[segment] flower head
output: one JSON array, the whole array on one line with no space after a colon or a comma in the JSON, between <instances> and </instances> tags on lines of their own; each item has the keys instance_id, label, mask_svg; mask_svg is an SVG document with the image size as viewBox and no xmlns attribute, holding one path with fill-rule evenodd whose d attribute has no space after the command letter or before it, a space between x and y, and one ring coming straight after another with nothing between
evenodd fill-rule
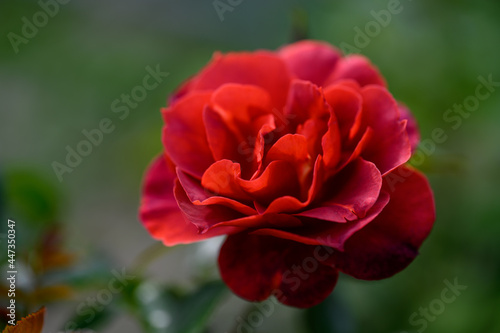
<instances>
[{"instance_id":1,"label":"flower head","mask_svg":"<svg viewBox=\"0 0 500 333\"><path fill-rule=\"evenodd\" d=\"M334 289L339 271L366 280L386 278L402 270L414 259L421 244L430 232L435 217L432 193L424 175L404 165L418 141L418 131L409 110L395 101L378 71L365 57L358 55L343 56L329 44L312 41L302 41L285 47L276 52L264 51L216 54L210 63L186 83L171 97L168 107L162 110L164 121L163 137L164 151L151 166L146 175L140 214L141 219L152 236L169 246L194 242L218 235L228 235L219 253L219 266L222 278L234 293L250 301L262 301L274 293L283 304L299 307L310 307L322 301Z\"/></svg>"}]
</instances>

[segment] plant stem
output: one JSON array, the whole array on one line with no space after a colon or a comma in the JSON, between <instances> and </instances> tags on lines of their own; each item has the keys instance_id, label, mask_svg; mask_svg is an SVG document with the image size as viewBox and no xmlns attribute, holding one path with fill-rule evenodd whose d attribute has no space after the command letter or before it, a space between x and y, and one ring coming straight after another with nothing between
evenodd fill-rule
<instances>
[{"instance_id":1,"label":"plant stem","mask_svg":"<svg viewBox=\"0 0 500 333\"><path fill-rule=\"evenodd\" d=\"M134 260L131 266L131 270L139 274L143 273L147 268L150 264L160 257L174 248L175 247L168 247L160 242L156 242L144 250L140 253L138 255Z\"/></svg>"}]
</instances>

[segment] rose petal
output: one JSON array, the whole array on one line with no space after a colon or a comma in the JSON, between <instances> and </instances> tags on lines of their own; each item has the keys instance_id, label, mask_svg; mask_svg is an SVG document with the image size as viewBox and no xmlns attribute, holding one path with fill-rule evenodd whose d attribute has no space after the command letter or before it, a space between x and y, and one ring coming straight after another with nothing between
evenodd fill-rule
<instances>
[{"instance_id":1,"label":"rose petal","mask_svg":"<svg viewBox=\"0 0 500 333\"><path fill-rule=\"evenodd\" d=\"M352 79L358 82L360 86L365 86L371 84L386 86L385 81L378 71L366 57L359 55L349 55L341 59L340 59L330 77L326 81L325 86L332 84L341 79Z\"/></svg>"},{"instance_id":2,"label":"rose petal","mask_svg":"<svg viewBox=\"0 0 500 333\"><path fill-rule=\"evenodd\" d=\"M222 278L232 291L239 296L250 301L262 301L273 295L277 296L278 300L287 305L304 308L310 307L319 303L329 295L335 286L338 276L337 270L324 264L319 260L324 258L315 254L316 247L265 236L256 236L240 233L227 238L220 251L219 258L219 267Z\"/></svg>"},{"instance_id":3,"label":"rose petal","mask_svg":"<svg viewBox=\"0 0 500 333\"><path fill-rule=\"evenodd\" d=\"M251 53L229 53L224 55L216 53L211 62L198 76L191 86L191 90L214 90L227 83L234 83L259 86L268 92L271 97L274 106L280 111L285 103L290 82L290 74L283 60L273 53L265 51L259 51Z\"/></svg>"},{"instance_id":4,"label":"rose petal","mask_svg":"<svg viewBox=\"0 0 500 333\"><path fill-rule=\"evenodd\" d=\"M241 172L239 164L228 160L221 160L209 167L202 178L202 186L209 191L219 196L224 196L241 201L255 201L261 204L265 205L277 198L286 195L298 196L300 192L300 187L295 169L291 164L285 161L272 161L260 176L251 180L245 180L241 178Z\"/></svg>"},{"instance_id":5,"label":"rose petal","mask_svg":"<svg viewBox=\"0 0 500 333\"><path fill-rule=\"evenodd\" d=\"M230 228L222 229L201 235L198 231L198 228L184 218L178 206L173 193L175 174L168 166L164 156L161 156L153 161L146 174L144 182L143 194L140 209L140 219L145 227L154 238L161 241L167 246L173 246L179 244L185 244L194 242L218 235L232 232L234 228Z\"/></svg>"},{"instance_id":6,"label":"rose petal","mask_svg":"<svg viewBox=\"0 0 500 333\"><path fill-rule=\"evenodd\" d=\"M218 228L212 228L213 226L222 221L227 221L240 219L246 217L244 214L225 205L196 205L192 203L178 180L175 181L174 188L174 195L179 207L187 221L196 226L198 233L204 235L209 234L210 237L214 235L228 234L242 230L224 227Z\"/></svg>"},{"instance_id":7,"label":"rose petal","mask_svg":"<svg viewBox=\"0 0 500 333\"><path fill-rule=\"evenodd\" d=\"M201 233L211 235L225 233L229 234L244 228L277 227L296 227L302 225L301 221L297 218L293 216L284 214L270 214L258 215L252 208L247 205L228 198L206 194L202 188L197 184L195 179L191 178L187 175L179 173L179 178L182 182L177 181L174 187L175 198L178 202L180 208L187 220L197 227ZM200 198L205 200L199 203ZM227 227L238 227L238 229ZM184 189L182 183L186 186Z\"/></svg>"},{"instance_id":8,"label":"rose petal","mask_svg":"<svg viewBox=\"0 0 500 333\"><path fill-rule=\"evenodd\" d=\"M312 168L310 167L311 161L311 157L308 151L308 142L305 136L298 134L287 134L279 139L270 149L266 156L266 165L274 161L286 161L295 167L296 174L295 175L302 189L307 193L308 186L307 183L309 174Z\"/></svg>"},{"instance_id":9,"label":"rose petal","mask_svg":"<svg viewBox=\"0 0 500 333\"><path fill-rule=\"evenodd\" d=\"M239 201L232 199L226 197L213 195L208 191L202 187L200 182L192 177L181 171L177 168L177 175L180 182L187 196L191 202L195 205L220 205L228 207L233 209L245 215L252 215L257 214L257 211L253 208Z\"/></svg>"},{"instance_id":10,"label":"rose petal","mask_svg":"<svg viewBox=\"0 0 500 333\"><path fill-rule=\"evenodd\" d=\"M232 130L225 121L222 115L211 107L206 107L203 113L203 119L207 134L207 139L215 161L226 159L230 160L242 157L238 153L238 147L244 146L245 149L248 144L247 140L243 136L237 129Z\"/></svg>"},{"instance_id":11,"label":"rose petal","mask_svg":"<svg viewBox=\"0 0 500 333\"><path fill-rule=\"evenodd\" d=\"M254 201L264 205L281 196L288 195L298 197L300 194L300 186L297 174L293 165L285 161L274 161L269 164L260 177L249 181L242 179L237 179L240 188L253 198Z\"/></svg>"},{"instance_id":12,"label":"rose petal","mask_svg":"<svg viewBox=\"0 0 500 333\"><path fill-rule=\"evenodd\" d=\"M413 153L416 149L420 141L420 135L417 123L415 118L409 109L403 104L399 103L398 106L400 114L401 119L407 120L406 130L409 138L410 143L412 148Z\"/></svg>"},{"instance_id":13,"label":"rose petal","mask_svg":"<svg viewBox=\"0 0 500 333\"><path fill-rule=\"evenodd\" d=\"M230 226L239 227L243 227L247 229L270 228L291 228L303 226L302 221L296 217L286 214L282 214L270 213L272 214L255 215L214 223L209 229L213 228L217 228Z\"/></svg>"},{"instance_id":14,"label":"rose petal","mask_svg":"<svg viewBox=\"0 0 500 333\"><path fill-rule=\"evenodd\" d=\"M291 132L295 132L296 127L312 117L327 122L330 116L330 107L326 101L321 90L311 82L298 80L293 80L290 89L286 106L285 107L285 115L289 120Z\"/></svg>"},{"instance_id":15,"label":"rose petal","mask_svg":"<svg viewBox=\"0 0 500 333\"><path fill-rule=\"evenodd\" d=\"M355 121L359 118L358 116L362 111L363 100L361 94L356 90L344 85L332 85L325 89L324 95L326 100L331 107L337 118L339 131L344 145L347 145L353 137L357 135L360 129L359 121Z\"/></svg>"},{"instance_id":16,"label":"rose petal","mask_svg":"<svg viewBox=\"0 0 500 333\"><path fill-rule=\"evenodd\" d=\"M393 185L390 202L374 221L353 235L345 244L345 252L336 252L332 257L332 263L342 271L359 279L372 280L387 278L397 273L410 264L418 253L418 248L430 233L435 217L435 212L433 196L428 183L424 176L417 171L402 166L392 172L394 174L399 173L405 175L404 181ZM390 191L389 187L385 185L385 190Z\"/></svg>"},{"instance_id":17,"label":"rose petal","mask_svg":"<svg viewBox=\"0 0 500 333\"><path fill-rule=\"evenodd\" d=\"M369 126L364 133L353 150L349 152L349 151L343 153L341 157L341 161L338 166L336 170L341 170L347 165L359 157L369 144L373 136L373 131Z\"/></svg>"},{"instance_id":18,"label":"rose petal","mask_svg":"<svg viewBox=\"0 0 500 333\"><path fill-rule=\"evenodd\" d=\"M224 196L241 201L251 201L252 199L241 187L237 180L237 179L241 177L241 168L239 164L226 159L220 160L211 165L205 172L202 177L201 183L204 188L216 195L220 196Z\"/></svg>"},{"instance_id":19,"label":"rose petal","mask_svg":"<svg viewBox=\"0 0 500 333\"><path fill-rule=\"evenodd\" d=\"M299 79L309 81L319 86L323 85L324 81L330 74L340 58L340 53L330 45L326 43L314 41L300 41L286 46L279 50L279 55L283 58L291 72Z\"/></svg>"},{"instance_id":20,"label":"rose petal","mask_svg":"<svg viewBox=\"0 0 500 333\"><path fill-rule=\"evenodd\" d=\"M310 187L308 188L306 200L302 201L294 197L289 195L278 198L271 202L267 208L256 205L258 212L262 214L265 213L292 213L297 212L308 206L316 197L321 188L322 183L324 178L324 168L323 161L321 155L319 155L316 160L313 170L313 175Z\"/></svg>"},{"instance_id":21,"label":"rose petal","mask_svg":"<svg viewBox=\"0 0 500 333\"><path fill-rule=\"evenodd\" d=\"M363 120L364 126L372 128L373 132L373 137L368 143L361 155L367 160L374 162L377 166L382 174L384 175L405 162L411 157L411 148L406 129L406 121L400 121L399 111L396 102L386 89L378 86L371 85L362 89L363 101Z\"/></svg>"},{"instance_id":22,"label":"rose petal","mask_svg":"<svg viewBox=\"0 0 500 333\"><path fill-rule=\"evenodd\" d=\"M275 141L276 129L274 115L270 114L260 118L263 124L258 133L255 142L255 146L253 150L252 163L254 167L255 171L250 179L252 180L260 176L263 171L265 166L263 162L265 152L273 143L274 139ZM250 147L248 150L243 150L242 153L247 156L247 162L249 162L251 151Z\"/></svg>"},{"instance_id":23,"label":"rose petal","mask_svg":"<svg viewBox=\"0 0 500 333\"><path fill-rule=\"evenodd\" d=\"M315 160L318 155L323 154L322 140L323 136L328 130L328 124L324 120L316 119L310 119L307 120L302 124L297 127L297 134L299 134L305 138L307 151L309 155L309 159Z\"/></svg>"},{"instance_id":24,"label":"rose petal","mask_svg":"<svg viewBox=\"0 0 500 333\"><path fill-rule=\"evenodd\" d=\"M272 103L268 92L257 86L236 84L225 84L219 88L213 93L211 101L211 106L221 111L225 119L230 120L240 126L246 126L253 125L254 120L271 112L272 108Z\"/></svg>"},{"instance_id":25,"label":"rose petal","mask_svg":"<svg viewBox=\"0 0 500 333\"><path fill-rule=\"evenodd\" d=\"M180 100L172 106L162 111L165 123L162 140L166 151L170 159L179 167L184 171L200 179L204 172L214 161L208 145L202 116L204 107L210 102L210 93L204 92L200 92L191 94Z\"/></svg>"},{"instance_id":26,"label":"rose petal","mask_svg":"<svg viewBox=\"0 0 500 333\"><path fill-rule=\"evenodd\" d=\"M354 234L376 218L389 201L389 195L382 192L376 203L371 208L365 217L352 221L342 221L345 223L333 223L321 220L309 219L303 222L304 226L300 226L296 228L288 228L284 230L273 228L262 228L252 232L253 235L268 235L311 245L324 245L342 251L344 250L344 243Z\"/></svg>"},{"instance_id":27,"label":"rose petal","mask_svg":"<svg viewBox=\"0 0 500 333\"><path fill-rule=\"evenodd\" d=\"M333 169L337 165L340 160L341 156L341 138L337 119L332 109L330 109L330 117L328 123L328 129L322 138L322 149L325 167L328 169Z\"/></svg>"},{"instance_id":28,"label":"rose petal","mask_svg":"<svg viewBox=\"0 0 500 333\"><path fill-rule=\"evenodd\" d=\"M246 125L238 123L230 113L220 109L216 110L211 107L207 107L203 113L203 117L206 129L208 142L214 158L217 161L223 159L231 160L237 163L241 166L243 178L248 179L259 169L263 153L262 140L263 136L270 132L275 128L274 121L274 117L270 114L259 116L248 121ZM252 124L254 128L247 125Z\"/></svg>"},{"instance_id":29,"label":"rose petal","mask_svg":"<svg viewBox=\"0 0 500 333\"><path fill-rule=\"evenodd\" d=\"M294 164L307 162L311 158L308 155L308 143L306 137L302 135L298 134L287 134L280 138L270 149L267 154L266 159L266 165L273 161L280 160L286 161Z\"/></svg>"},{"instance_id":30,"label":"rose petal","mask_svg":"<svg viewBox=\"0 0 500 333\"><path fill-rule=\"evenodd\" d=\"M309 209L297 215L310 217L329 221L340 222L364 217L369 209L373 206L379 196L382 185L382 177L376 166L372 163L359 158L350 164L329 182L325 186L328 193L324 194L326 197L319 203L320 207Z\"/></svg>"}]
</instances>

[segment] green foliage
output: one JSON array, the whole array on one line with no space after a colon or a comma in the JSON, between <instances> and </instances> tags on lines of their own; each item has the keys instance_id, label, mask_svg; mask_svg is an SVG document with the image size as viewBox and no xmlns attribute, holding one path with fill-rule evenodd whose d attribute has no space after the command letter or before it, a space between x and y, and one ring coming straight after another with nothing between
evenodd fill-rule
<instances>
[{"instance_id":1,"label":"green foliage","mask_svg":"<svg viewBox=\"0 0 500 333\"><path fill-rule=\"evenodd\" d=\"M41 176L32 170L12 168L5 171L3 175L5 202L5 208L10 218L21 221L28 226L33 227L45 226L56 223L59 217L61 199L53 181L47 179Z\"/></svg>"},{"instance_id":2,"label":"green foliage","mask_svg":"<svg viewBox=\"0 0 500 333\"><path fill-rule=\"evenodd\" d=\"M133 288L127 298L127 302L141 323L145 332L152 333L204 333L207 326L211 315L215 308L227 291L225 285L220 281L204 283L195 290L190 292L183 292L171 287L160 287L148 282L144 282Z\"/></svg>"}]
</instances>

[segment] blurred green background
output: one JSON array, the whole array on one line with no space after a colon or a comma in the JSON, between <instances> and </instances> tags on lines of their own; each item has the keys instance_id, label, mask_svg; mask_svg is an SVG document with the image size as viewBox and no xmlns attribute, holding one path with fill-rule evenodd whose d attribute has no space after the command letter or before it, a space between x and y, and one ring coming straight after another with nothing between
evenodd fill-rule
<instances>
[{"instance_id":1,"label":"blurred green background","mask_svg":"<svg viewBox=\"0 0 500 333\"><path fill-rule=\"evenodd\" d=\"M445 279L468 287L425 326L425 332L500 332L500 129L500 90L499 86L474 110L453 123L442 118L446 111L475 93L479 75L500 83L500 3L496 1L401 0L398 13L377 30L373 13L388 9L392 1L257 1L220 1L232 8L219 16L212 0L67 1L39 29L13 48L11 32L21 36L25 16L30 22L41 7L37 1L5 0L0 1L0 184L4 187L2 225L4 235L7 215L18 223L18 250L29 263L40 231L57 224L63 231L64 247L91 268L79 280L97 279L92 288L67 299L49 304L45 333L61 330L87 296L105 288L113 269L129 268L140 253L154 242L138 221L137 214L143 172L152 158L162 150L160 109L168 96L180 83L207 63L214 51L276 49L308 31L309 38L355 47L379 67L395 97L409 106L419 122L422 139L430 138L434 128L442 128L449 139L438 145L419 166L429 177L436 196L437 218L433 232L421 249L421 255L404 271L385 281L365 282L342 276L333 294L325 303L306 312L278 305L252 332L314 333L318 332L367 333L417 332L424 324L412 325L409 318L441 297ZM180 247L150 264L136 283L147 297L157 285L168 285L192 292L198 280L208 281L216 273L216 243ZM189 332L231 332L256 309L225 291L217 304L220 286L209 286L207 297L205 313L207 323ZM64 163L67 145L74 149L84 137L82 131L96 129L103 118L110 118L115 127L60 183L53 170L53 161ZM111 110L113 101L142 83L147 67L157 67L170 74L122 119ZM127 309L142 316L125 292L122 307L111 305L98 314L114 314L102 322L99 332L153 332L128 315ZM157 315L156 322L165 325L156 331L165 333L175 316L188 320L196 309L188 307L178 315ZM18 283L28 290L36 277L25 276ZM364 39L357 35L371 25L370 36ZM169 289L167 298L177 299L176 292Z\"/></svg>"}]
</instances>

